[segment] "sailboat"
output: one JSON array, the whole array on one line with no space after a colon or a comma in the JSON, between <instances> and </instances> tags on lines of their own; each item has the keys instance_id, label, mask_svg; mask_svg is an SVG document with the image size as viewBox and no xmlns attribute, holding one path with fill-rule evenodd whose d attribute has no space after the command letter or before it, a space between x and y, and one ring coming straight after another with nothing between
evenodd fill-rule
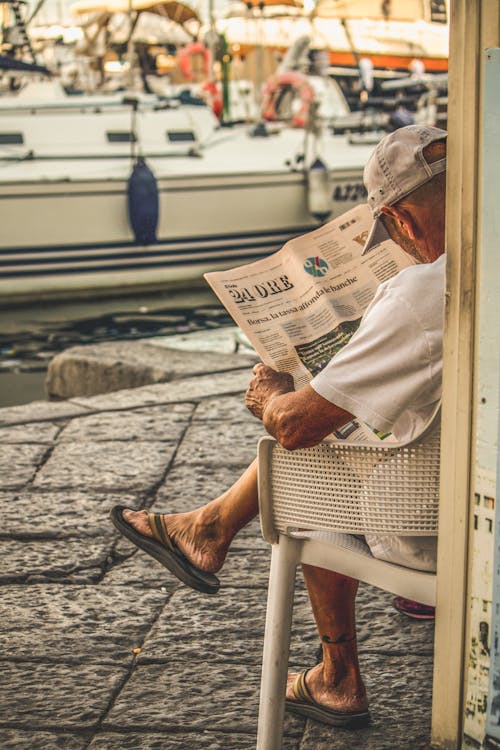
<instances>
[{"instance_id":1,"label":"sailboat","mask_svg":"<svg viewBox=\"0 0 500 750\"><path fill-rule=\"evenodd\" d=\"M362 169L373 146L351 144L346 136L285 127L277 123L260 130L243 125L231 128L222 127L207 105L164 99L147 94L70 97L44 87L25 89L17 96L0 98L0 203L2 207L2 231L0 237L0 299L65 296L79 292L95 294L108 288L188 282L201 278L203 272L231 266L272 252L293 236L307 231L330 216L338 215L363 199ZM320 157L325 171L310 178L310 168Z\"/></svg>"}]
</instances>

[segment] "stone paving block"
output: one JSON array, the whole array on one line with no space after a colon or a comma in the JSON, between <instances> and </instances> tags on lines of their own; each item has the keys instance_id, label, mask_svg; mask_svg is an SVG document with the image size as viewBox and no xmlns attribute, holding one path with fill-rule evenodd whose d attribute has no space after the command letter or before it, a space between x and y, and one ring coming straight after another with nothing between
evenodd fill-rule
<instances>
[{"instance_id":1,"label":"stone paving block","mask_svg":"<svg viewBox=\"0 0 500 750\"><path fill-rule=\"evenodd\" d=\"M392 605L393 595L366 584L361 584L356 603L358 643L362 652L376 651L384 653L405 654L410 650L412 654L433 655L434 625L433 621L416 621L397 612Z\"/></svg>"},{"instance_id":2,"label":"stone paving block","mask_svg":"<svg viewBox=\"0 0 500 750\"><path fill-rule=\"evenodd\" d=\"M166 383L119 391L89 398L74 398L69 402L92 411L102 411L131 408L161 404L187 402L195 402L204 398L245 392L251 375L251 367L240 370L199 376Z\"/></svg>"},{"instance_id":3,"label":"stone paving block","mask_svg":"<svg viewBox=\"0 0 500 750\"><path fill-rule=\"evenodd\" d=\"M39 731L4 729L0 729L0 747L4 750L83 750L87 747L88 741L85 737L79 736L65 732L60 733Z\"/></svg>"},{"instance_id":4,"label":"stone paving block","mask_svg":"<svg viewBox=\"0 0 500 750\"><path fill-rule=\"evenodd\" d=\"M243 422L255 422L256 419L245 406L245 396L243 392L241 395L214 398L203 401L198 404L194 413L193 421L211 421L216 420L228 423ZM251 372L248 379L251 380Z\"/></svg>"},{"instance_id":5,"label":"stone paving block","mask_svg":"<svg viewBox=\"0 0 500 750\"><path fill-rule=\"evenodd\" d=\"M126 443L118 441L102 441L104 442L66 443L58 444L47 462L39 472L34 483L35 487L71 488L122 489L128 491L141 490L146 491L160 481L172 457L175 445L157 442L137 442Z\"/></svg>"},{"instance_id":6,"label":"stone paving block","mask_svg":"<svg viewBox=\"0 0 500 750\"><path fill-rule=\"evenodd\" d=\"M8 407L0 409L0 426L20 424L50 420L62 419L71 417L88 412L88 410L85 406L69 401L56 402L40 401L35 401L27 404L16 406Z\"/></svg>"},{"instance_id":7,"label":"stone paving block","mask_svg":"<svg viewBox=\"0 0 500 750\"><path fill-rule=\"evenodd\" d=\"M139 662L175 661L191 663L201 658L212 665L230 663L251 665L253 671L260 672L263 643L267 592L264 588L252 589L221 588L216 596L203 596L182 585L170 599L146 638L142 651L138 658ZM304 667L313 662L319 642L305 592L298 591L292 631L291 660L297 666Z\"/></svg>"},{"instance_id":8,"label":"stone paving block","mask_svg":"<svg viewBox=\"0 0 500 750\"><path fill-rule=\"evenodd\" d=\"M154 506L155 512L185 512L204 504L217 497L229 488L239 477L247 466L245 460L238 465L214 465L210 462L198 465L178 465L176 461L168 473L164 481L157 490Z\"/></svg>"},{"instance_id":9,"label":"stone paving block","mask_svg":"<svg viewBox=\"0 0 500 750\"><path fill-rule=\"evenodd\" d=\"M221 589L216 596L203 596L184 586L179 588L171 598L146 638L141 653L138 657L139 662L155 660L168 662L191 663L210 661L211 665L220 664L252 664L256 673L260 668L264 627L266 594L262 589L252 590Z\"/></svg>"},{"instance_id":10,"label":"stone paving block","mask_svg":"<svg viewBox=\"0 0 500 750\"><path fill-rule=\"evenodd\" d=\"M2 689L0 693L0 727L7 725L27 729L68 729L73 732L96 725L125 676L125 670L117 666L106 666L95 664L80 665L24 663L4 663L2 670Z\"/></svg>"},{"instance_id":11,"label":"stone paving block","mask_svg":"<svg viewBox=\"0 0 500 750\"><path fill-rule=\"evenodd\" d=\"M2 534L37 538L74 536L80 534L84 536L114 536L116 532L109 519L109 511L116 503L136 507L140 502L139 495L120 493L100 493L95 490L64 490L25 490L14 496L0 495L0 506L2 514ZM36 524L33 523L33 513L36 513Z\"/></svg>"},{"instance_id":12,"label":"stone paving block","mask_svg":"<svg viewBox=\"0 0 500 750\"><path fill-rule=\"evenodd\" d=\"M385 656L382 659L376 655L367 655L361 659L361 666L367 685L372 721L371 726L356 732L330 728L308 720L300 750L343 750L354 747L358 750L418 750L423 743L429 741L431 711L432 659L428 657L419 657L409 656L405 659Z\"/></svg>"},{"instance_id":13,"label":"stone paving block","mask_svg":"<svg viewBox=\"0 0 500 750\"><path fill-rule=\"evenodd\" d=\"M260 685L260 674L257 669L254 673L245 666L234 664L215 664L199 659L187 664L180 660L173 660L161 665L138 665L102 723L105 731L121 730L150 732L161 730L167 737L170 730L189 730L194 733L200 730L214 732L218 730L233 733L255 733L257 725L258 696ZM286 722L286 732L291 736L299 737L303 724L302 720L288 715Z\"/></svg>"},{"instance_id":14,"label":"stone paving block","mask_svg":"<svg viewBox=\"0 0 500 750\"><path fill-rule=\"evenodd\" d=\"M18 444L31 443L52 443L61 429L61 425L56 424L49 422L34 423L4 427L0 428L0 443L14 443Z\"/></svg>"},{"instance_id":15,"label":"stone paving block","mask_svg":"<svg viewBox=\"0 0 500 750\"><path fill-rule=\"evenodd\" d=\"M194 408L192 404L175 404L170 406L119 412L106 412L73 419L63 430L58 441L107 441L112 440L135 441L178 441Z\"/></svg>"},{"instance_id":16,"label":"stone paving block","mask_svg":"<svg viewBox=\"0 0 500 750\"><path fill-rule=\"evenodd\" d=\"M47 580L72 580L76 582L91 582L100 576L102 568L109 556L112 543L110 538L95 538L97 539L36 541L23 542L0 540L0 582L13 582L23 580L37 582Z\"/></svg>"},{"instance_id":17,"label":"stone paving block","mask_svg":"<svg viewBox=\"0 0 500 750\"><path fill-rule=\"evenodd\" d=\"M114 585L121 586L138 586L151 589L158 589L170 594L174 592L181 584L169 571L151 557L131 546L132 553L129 558L118 562L107 572L101 582L102 586Z\"/></svg>"},{"instance_id":18,"label":"stone paving block","mask_svg":"<svg viewBox=\"0 0 500 750\"><path fill-rule=\"evenodd\" d=\"M19 491L13 490L8 490L4 491L0 490L0 511L3 515L8 513L8 509L11 503L15 502L19 495Z\"/></svg>"},{"instance_id":19,"label":"stone paving block","mask_svg":"<svg viewBox=\"0 0 500 750\"><path fill-rule=\"evenodd\" d=\"M243 551L236 549L236 541L235 546L230 551L227 557L223 568L218 575L220 576L221 584L224 588L259 588L267 591L271 554L271 550L269 546L263 549L257 548L251 551L247 550ZM263 601L265 605L265 595Z\"/></svg>"},{"instance_id":20,"label":"stone paving block","mask_svg":"<svg viewBox=\"0 0 500 750\"><path fill-rule=\"evenodd\" d=\"M158 590L120 587L90 587L48 584L43 585L4 586L0 606L0 640L3 644L3 655L29 661L46 660L62 662L80 661L84 663L134 660L133 649L141 646L146 635L168 598L167 594Z\"/></svg>"},{"instance_id":21,"label":"stone paving block","mask_svg":"<svg viewBox=\"0 0 500 750\"><path fill-rule=\"evenodd\" d=\"M201 747L205 750L255 750L256 738L254 734L238 734L222 732L218 733L201 730L191 732L187 726L186 731L175 733L160 732L156 734L148 733L131 733L121 734L108 732L96 735L90 744L87 750L190 750ZM286 736L283 746L283 750L299 750L300 737Z\"/></svg>"},{"instance_id":22,"label":"stone paving block","mask_svg":"<svg viewBox=\"0 0 500 750\"><path fill-rule=\"evenodd\" d=\"M121 535L115 530L114 558L119 561L127 559L133 554L137 553L138 549L134 544ZM152 562L153 558L150 558L150 563Z\"/></svg>"},{"instance_id":23,"label":"stone paving block","mask_svg":"<svg viewBox=\"0 0 500 750\"><path fill-rule=\"evenodd\" d=\"M193 464L214 465L249 464L256 458L258 439L266 434L260 420L255 420L254 423L239 423L227 424L218 422L197 424L192 424L189 428L180 447L176 457L176 465L185 464Z\"/></svg>"},{"instance_id":24,"label":"stone paving block","mask_svg":"<svg viewBox=\"0 0 500 750\"><path fill-rule=\"evenodd\" d=\"M0 447L0 489L7 489L21 488L33 479L37 469L50 449L47 445L26 444L16 445L2 444Z\"/></svg>"}]
</instances>

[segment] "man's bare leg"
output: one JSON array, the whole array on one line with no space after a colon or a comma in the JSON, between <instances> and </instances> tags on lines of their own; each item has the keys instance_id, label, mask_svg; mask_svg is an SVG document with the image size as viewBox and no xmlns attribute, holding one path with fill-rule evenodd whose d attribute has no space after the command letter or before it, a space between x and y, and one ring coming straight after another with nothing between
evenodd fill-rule
<instances>
[{"instance_id":1,"label":"man's bare leg","mask_svg":"<svg viewBox=\"0 0 500 750\"><path fill-rule=\"evenodd\" d=\"M313 611L323 647L323 662L309 671L307 678L307 684L315 700L322 705L341 711L365 710L367 706L366 694L359 670L355 634L355 622L354 605L358 582L352 579L317 567L303 566L304 575ZM201 507L190 512L178 514L165 514L169 535L197 568L208 572L217 572L222 566L232 539L258 513L257 460L255 460L232 486L220 496ZM124 520L142 534L152 537L146 511L123 511ZM287 697L293 699L291 688L294 676L290 675L287 688Z\"/></svg>"},{"instance_id":2,"label":"man's bare leg","mask_svg":"<svg viewBox=\"0 0 500 750\"><path fill-rule=\"evenodd\" d=\"M355 599L358 586L358 581L336 573L313 566L303 565L303 572L313 612L323 648L323 661L308 672L306 683L316 702L326 707L346 712L367 710L367 701L366 692L359 669L356 640L355 619ZM289 675L287 687L287 698L293 700L292 684L296 675Z\"/></svg>"},{"instance_id":3,"label":"man's bare leg","mask_svg":"<svg viewBox=\"0 0 500 750\"><path fill-rule=\"evenodd\" d=\"M258 514L257 459L255 459L234 484L220 496L201 507L187 513L165 514L165 518L169 536L194 565L205 572L216 573L222 566L233 537ZM123 519L144 536L153 536L149 524L147 511L123 511Z\"/></svg>"}]
</instances>

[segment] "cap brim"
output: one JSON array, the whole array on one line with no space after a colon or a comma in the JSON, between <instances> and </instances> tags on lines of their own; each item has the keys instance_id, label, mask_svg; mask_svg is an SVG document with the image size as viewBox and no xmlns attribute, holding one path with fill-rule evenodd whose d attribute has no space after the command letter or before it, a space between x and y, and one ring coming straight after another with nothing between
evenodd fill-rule
<instances>
[{"instance_id":1,"label":"cap brim","mask_svg":"<svg viewBox=\"0 0 500 750\"><path fill-rule=\"evenodd\" d=\"M361 254L363 255L371 249L384 241L385 241L391 238L379 216L374 221L364 246Z\"/></svg>"}]
</instances>

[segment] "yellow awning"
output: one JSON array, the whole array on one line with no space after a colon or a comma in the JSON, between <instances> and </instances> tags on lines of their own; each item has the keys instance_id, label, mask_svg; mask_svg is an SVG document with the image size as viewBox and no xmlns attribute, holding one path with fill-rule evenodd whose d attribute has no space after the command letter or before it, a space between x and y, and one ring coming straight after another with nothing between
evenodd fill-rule
<instances>
[{"instance_id":1,"label":"yellow awning","mask_svg":"<svg viewBox=\"0 0 500 750\"><path fill-rule=\"evenodd\" d=\"M163 0L159 3L152 0L80 0L70 6L70 11L76 16L91 14L104 14L108 15L116 13L127 13L131 10L135 12L142 12L144 11L157 14L168 18L181 24L191 20L195 20L201 23L200 19L196 11L187 5L176 0Z\"/></svg>"},{"instance_id":2,"label":"yellow awning","mask_svg":"<svg viewBox=\"0 0 500 750\"><path fill-rule=\"evenodd\" d=\"M428 0L318 0L312 14L322 18L333 18L349 20L360 19L372 20L405 21L430 20L430 11L427 13Z\"/></svg>"}]
</instances>

